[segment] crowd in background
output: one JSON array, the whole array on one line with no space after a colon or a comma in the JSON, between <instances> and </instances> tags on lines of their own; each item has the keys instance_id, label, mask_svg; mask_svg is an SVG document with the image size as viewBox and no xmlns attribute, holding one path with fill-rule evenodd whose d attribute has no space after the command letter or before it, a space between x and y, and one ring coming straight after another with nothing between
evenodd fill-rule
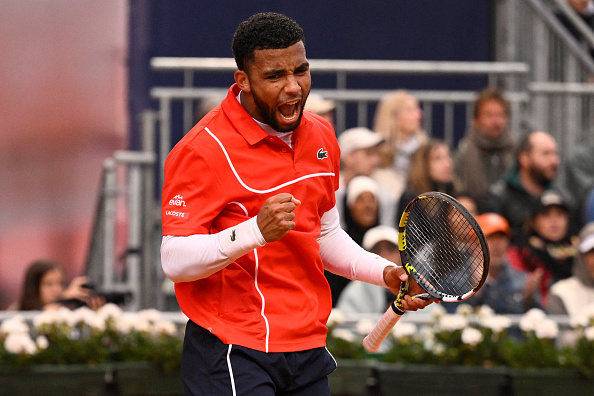
<instances>
[{"instance_id":1,"label":"crowd in background","mask_svg":"<svg viewBox=\"0 0 594 396\"><path fill-rule=\"evenodd\" d=\"M593 142L582 146L561 162L555 138L545 131L530 131L522 135L509 130L510 104L501 90L487 87L476 94L471 122L465 134L456 147L449 147L445 141L431 137L422 128L422 110L418 100L409 92L400 89L387 95L378 103L372 129L357 127L337 133L341 152L341 176L336 198L342 225L349 235L364 248L398 263L397 229L400 216L407 204L416 196L426 191L439 191L454 196L476 217L487 238L491 257L491 268L487 282L477 295L467 301L472 305L489 305L498 313L519 314L536 307L555 313L569 313L594 302L594 226L592 222L594 195ZM353 282L326 272L333 294L333 305L348 312L383 312L391 300L390 293L380 287ZM333 102L315 96L310 110L323 113L332 121Z\"/></svg>"}]
</instances>

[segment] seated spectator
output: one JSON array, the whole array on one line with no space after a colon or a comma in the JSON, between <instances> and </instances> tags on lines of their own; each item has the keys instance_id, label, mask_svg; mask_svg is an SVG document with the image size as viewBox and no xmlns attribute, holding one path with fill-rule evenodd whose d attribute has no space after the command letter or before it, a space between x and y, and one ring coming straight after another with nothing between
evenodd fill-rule
<instances>
[{"instance_id":1,"label":"seated spectator","mask_svg":"<svg viewBox=\"0 0 594 396\"><path fill-rule=\"evenodd\" d=\"M474 104L474 112L471 126L459 143L455 156L455 172L461 184L461 188L468 192L475 201L480 200L486 193L489 187L503 177L508 168L512 165L514 157L514 142L509 127L510 105L500 90L493 88L487 88L479 92Z\"/></svg>"},{"instance_id":2,"label":"seated spectator","mask_svg":"<svg viewBox=\"0 0 594 396\"><path fill-rule=\"evenodd\" d=\"M327 120L334 125L334 112L336 108L336 104L334 101L325 99L320 95L316 93L310 93L305 106L305 110L309 110Z\"/></svg>"},{"instance_id":3,"label":"seated spectator","mask_svg":"<svg viewBox=\"0 0 594 396\"><path fill-rule=\"evenodd\" d=\"M482 288L473 296L467 300L470 305L475 306L487 305L499 314L520 314L525 312L529 309L538 306L536 295L540 279L537 272L532 273L522 272L515 269L508 262L507 255L510 244L511 230L507 221L502 216L495 213L485 213L476 217L478 223L486 236L490 254L490 264L488 277Z\"/></svg>"},{"instance_id":4,"label":"seated spectator","mask_svg":"<svg viewBox=\"0 0 594 396\"><path fill-rule=\"evenodd\" d=\"M364 127L356 127L345 131L339 135L338 140L341 151L341 162L340 183L339 188L336 192L336 196L337 208L341 216L343 229L346 227L344 212L344 203L346 187L355 176L371 176L377 168L380 160L379 153L379 147L384 142L384 138L380 135ZM390 191L378 185L378 195L381 208L381 213L382 217L379 221L384 224L393 224L395 214L394 203L397 199L392 195Z\"/></svg>"},{"instance_id":5,"label":"seated spectator","mask_svg":"<svg viewBox=\"0 0 594 396\"><path fill-rule=\"evenodd\" d=\"M478 206L476 202L467 192L463 191L458 191L453 194L454 198L459 202L475 217L479 215Z\"/></svg>"},{"instance_id":6,"label":"seated spectator","mask_svg":"<svg viewBox=\"0 0 594 396\"><path fill-rule=\"evenodd\" d=\"M50 310L65 306L69 308L75 308L82 305L87 305L92 309L97 309L105 303L105 300L101 297L96 296L90 288L83 286L90 281L86 276L75 277L65 289L64 284L64 270L58 263L46 260L40 260L32 263L28 268L26 272L22 291L22 295L18 303L9 308L19 310Z\"/></svg>"},{"instance_id":7,"label":"seated spectator","mask_svg":"<svg viewBox=\"0 0 594 396\"><path fill-rule=\"evenodd\" d=\"M383 313L397 297L387 288L363 282L355 281L349 283L345 288L341 294L336 307L346 313ZM398 247L398 233L395 228L382 225L370 229L366 232L363 238L362 247L367 250L395 263L400 265L400 253Z\"/></svg>"},{"instance_id":8,"label":"seated spectator","mask_svg":"<svg viewBox=\"0 0 594 396\"><path fill-rule=\"evenodd\" d=\"M551 286L548 310L550 314L566 314L572 317L578 316L583 308L594 303L594 222L586 224L579 234L579 253L576 257L573 269L573 273L572 277L557 282Z\"/></svg>"},{"instance_id":9,"label":"seated spectator","mask_svg":"<svg viewBox=\"0 0 594 396\"><path fill-rule=\"evenodd\" d=\"M417 99L411 94L404 90L398 90L384 96L380 101L376 110L373 130L386 138L386 145L382 146L382 168L391 168L397 173L404 175L408 174L411 157L427 138L421 124L422 112Z\"/></svg>"},{"instance_id":10,"label":"seated spectator","mask_svg":"<svg viewBox=\"0 0 594 396\"><path fill-rule=\"evenodd\" d=\"M526 231L519 244L511 248L510 255L511 260L516 269L531 272L539 269L543 274L540 282L539 291L541 298L540 304L546 308L549 289L553 283L571 276L574 259L577 253L578 238L569 233L569 214L567 206L561 195L553 190L547 190L541 196L526 224Z\"/></svg>"},{"instance_id":11,"label":"seated spectator","mask_svg":"<svg viewBox=\"0 0 594 396\"><path fill-rule=\"evenodd\" d=\"M453 160L448 145L443 141L436 139L430 139L419 148L413 155L409 171L408 178L407 187L400 199L396 218L398 222L408 203L414 199L419 194L430 191L438 191L451 195L455 193Z\"/></svg>"},{"instance_id":12,"label":"seated spectator","mask_svg":"<svg viewBox=\"0 0 594 396\"><path fill-rule=\"evenodd\" d=\"M550 188L556 176L560 161L557 149L557 144L553 136L545 132L535 131L526 135L520 142L514 165L502 180L491 186L486 196L479 203L479 212L496 212L505 217L513 231L512 245L516 245L523 234L523 225L531 215L534 207L538 205L540 196L546 189Z\"/></svg>"},{"instance_id":13,"label":"seated spectator","mask_svg":"<svg viewBox=\"0 0 594 396\"><path fill-rule=\"evenodd\" d=\"M379 213L378 185L374 180L366 176L357 176L351 180L347 187L345 198L346 202L344 214L346 226L344 228L345 231L357 244L362 245L363 236L367 230L378 225ZM331 287L333 306L334 307L344 287L351 281L341 276L325 271L325 275Z\"/></svg>"}]
</instances>

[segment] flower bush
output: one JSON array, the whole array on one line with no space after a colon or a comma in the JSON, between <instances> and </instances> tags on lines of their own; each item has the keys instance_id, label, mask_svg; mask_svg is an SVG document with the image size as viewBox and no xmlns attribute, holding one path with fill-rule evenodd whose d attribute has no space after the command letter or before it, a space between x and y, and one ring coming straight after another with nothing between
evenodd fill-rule
<instances>
[{"instance_id":1,"label":"flower bush","mask_svg":"<svg viewBox=\"0 0 594 396\"><path fill-rule=\"evenodd\" d=\"M107 304L95 312L85 307L73 311L63 308L56 311L47 311L35 316L30 324L19 314L3 321L0 325L0 366L24 367L36 364L97 364L109 362L121 362L140 361L157 363L167 372L179 368L182 345L182 338L174 323L162 320L157 310L147 310L136 312L123 312L117 305Z\"/></svg>"},{"instance_id":2,"label":"flower bush","mask_svg":"<svg viewBox=\"0 0 594 396\"><path fill-rule=\"evenodd\" d=\"M572 333L573 342L564 344L560 342L560 331L556 322L550 319L542 310L534 309L527 312L520 318L519 326L514 328L511 321L507 316L497 315L488 307L472 308L466 304L460 304L455 314L447 314L441 306L436 306L428 323L422 327L406 321L398 323L393 329L377 354L368 354L362 346L362 340L371 328L366 318L363 325L357 324L354 330L343 327L342 313L333 311L329 325L328 348L336 358L369 358L406 364L456 365L492 367L499 366L514 368L553 368L557 367L574 368L589 376L594 376L594 306L572 322L573 328L567 331Z\"/></svg>"}]
</instances>

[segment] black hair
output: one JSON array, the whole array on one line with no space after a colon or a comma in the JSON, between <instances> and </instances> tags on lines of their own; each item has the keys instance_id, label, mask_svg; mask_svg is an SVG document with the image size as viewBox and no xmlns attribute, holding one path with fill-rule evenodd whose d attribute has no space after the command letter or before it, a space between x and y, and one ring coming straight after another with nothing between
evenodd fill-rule
<instances>
[{"instance_id":1,"label":"black hair","mask_svg":"<svg viewBox=\"0 0 594 396\"><path fill-rule=\"evenodd\" d=\"M301 27L293 20L282 14L270 12L255 14L239 25L234 35L232 44L233 52L238 69L245 71L247 64L254 60L254 50L271 49L282 49L290 47L300 41L305 42L304 33Z\"/></svg>"}]
</instances>

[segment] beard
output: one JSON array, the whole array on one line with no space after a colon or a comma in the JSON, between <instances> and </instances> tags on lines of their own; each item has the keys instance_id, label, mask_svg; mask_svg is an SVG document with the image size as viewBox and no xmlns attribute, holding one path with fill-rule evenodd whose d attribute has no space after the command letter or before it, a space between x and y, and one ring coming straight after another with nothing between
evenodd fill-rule
<instances>
[{"instance_id":1,"label":"beard","mask_svg":"<svg viewBox=\"0 0 594 396\"><path fill-rule=\"evenodd\" d=\"M553 180L554 176L553 177L549 176L545 170L540 168L534 167L532 167L529 172L532 179L541 186L545 187Z\"/></svg>"},{"instance_id":2,"label":"beard","mask_svg":"<svg viewBox=\"0 0 594 396\"><path fill-rule=\"evenodd\" d=\"M276 117L277 108L272 108L258 96L256 90L252 89L252 96L255 104L256 104L259 114L264 121L263 122L271 127L278 132L290 132L296 129L299 125L301 121L303 114L303 107L304 106L300 105L299 112L299 116L297 120L291 124L283 124L279 123Z\"/></svg>"}]
</instances>

